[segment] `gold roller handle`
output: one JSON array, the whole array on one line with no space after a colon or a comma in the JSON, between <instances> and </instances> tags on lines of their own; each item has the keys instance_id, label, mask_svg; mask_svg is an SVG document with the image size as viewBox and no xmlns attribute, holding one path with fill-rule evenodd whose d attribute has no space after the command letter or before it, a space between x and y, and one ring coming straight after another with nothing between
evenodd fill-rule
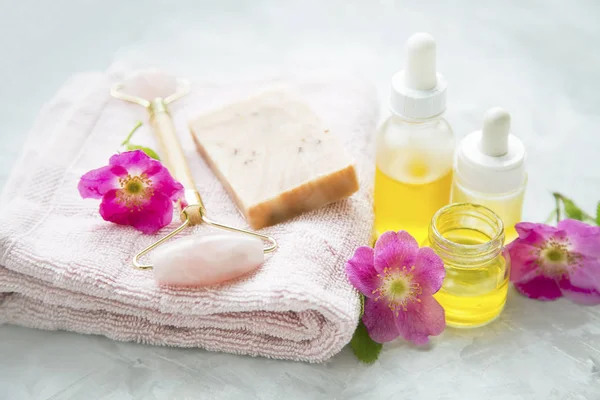
<instances>
[{"instance_id":1,"label":"gold roller handle","mask_svg":"<svg viewBox=\"0 0 600 400\"><path fill-rule=\"evenodd\" d=\"M162 99L158 98L150 102L149 109L150 114L150 121L153 128L162 157L162 160L173 177L181 183L185 189L185 199L189 206L199 206L201 215L205 215L205 209L200 196L195 187L194 181L176 132L172 119L168 111L166 101Z\"/></svg>"},{"instance_id":2,"label":"gold roller handle","mask_svg":"<svg viewBox=\"0 0 600 400\"><path fill-rule=\"evenodd\" d=\"M162 161L167 167L174 178L180 182L187 188L193 188L193 181L190 169L187 164L183 159L184 155L182 148L176 136L174 124L170 116L166 110L162 111L157 111L154 107L150 109L152 113L150 119L152 126L155 131L158 144L161 151Z\"/></svg>"}]
</instances>

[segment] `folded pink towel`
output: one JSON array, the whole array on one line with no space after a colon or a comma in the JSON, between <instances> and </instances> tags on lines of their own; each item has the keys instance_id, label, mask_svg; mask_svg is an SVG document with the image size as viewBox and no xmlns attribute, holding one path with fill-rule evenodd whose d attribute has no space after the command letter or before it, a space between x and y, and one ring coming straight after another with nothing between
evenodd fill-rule
<instances>
[{"instance_id":1,"label":"folded pink towel","mask_svg":"<svg viewBox=\"0 0 600 400\"><path fill-rule=\"evenodd\" d=\"M183 347L199 347L210 350L313 362L322 361L337 353L350 340L358 320L360 307L357 295L345 278L344 263L358 246L367 244L371 233L372 209L373 160L369 140L377 120L376 97L372 87L360 81L340 78L291 81L298 91L321 117L343 140L348 150L357 160L361 190L350 199L264 230L278 240L279 248L256 273L231 283L209 288L171 289L157 286L151 272L136 270L131 265L132 255L175 226L178 220L154 236L143 235L133 229L104 222L98 213L98 202L80 199L77 189L79 177L90 169L103 166L138 119L148 121L144 109L110 98L111 77L101 73L85 73L73 77L44 108L32 131L28 142L0 198L0 322L51 330L65 330L88 334L99 334L117 340ZM217 106L245 97L265 84L231 85L234 89L214 85L194 86L192 94L173 104L171 108L176 127L210 216L226 223L242 226L246 224L218 181L197 153L187 127L188 119ZM149 126L145 123L133 141L148 145L153 143ZM198 226L185 233L211 232L210 227Z\"/></svg>"}]
</instances>

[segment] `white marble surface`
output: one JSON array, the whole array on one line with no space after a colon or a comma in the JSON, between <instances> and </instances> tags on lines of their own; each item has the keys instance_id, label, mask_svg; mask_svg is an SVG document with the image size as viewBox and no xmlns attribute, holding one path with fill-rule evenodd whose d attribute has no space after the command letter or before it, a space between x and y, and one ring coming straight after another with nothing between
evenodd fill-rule
<instances>
[{"instance_id":1,"label":"white marble surface","mask_svg":"<svg viewBox=\"0 0 600 400\"><path fill-rule=\"evenodd\" d=\"M530 182L524 214L530 220L544 220L552 206L550 190L562 190L591 211L600 197L600 168L596 165L600 138L600 3L596 0L423 1L406 3L387 1L218 1L201 0L177 1L3 0L0 7L1 90L0 101L0 186L4 182L38 110L72 72L89 69L104 69L115 59L142 65L149 61L199 80L226 80L231 78L271 75L283 70L326 67L354 70L375 81L384 100L390 75L401 66L403 42L412 31L427 30L439 39L439 67L450 83L448 116L459 138L477 127L486 108L499 104L512 112L514 131L525 140L530 152ZM583 308L564 301L544 303L527 300L511 292L506 311L492 325L476 330L448 330L427 349L416 349L400 341L387 345L379 361L370 368L359 364L347 349L325 364L315 365L113 342L104 338L60 332L44 332L10 326L0 326L0 399L277 399L281 398L374 399L600 399L600 307Z\"/></svg>"}]
</instances>

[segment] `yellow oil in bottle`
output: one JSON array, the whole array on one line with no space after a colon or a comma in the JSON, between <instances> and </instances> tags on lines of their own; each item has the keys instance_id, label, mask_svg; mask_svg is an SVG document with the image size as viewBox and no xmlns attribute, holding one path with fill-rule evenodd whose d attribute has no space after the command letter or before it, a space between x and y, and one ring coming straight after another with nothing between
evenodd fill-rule
<instances>
[{"instance_id":1,"label":"yellow oil in bottle","mask_svg":"<svg viewBox=\"0 0 600 400\"><path fill-rule=\"evenodd\" d=\"M427 177L430 173L428 167L422 163L412 163L407 170L408 179L397 180L388 176L378 168L376 169L375 190L375 233L377 237L387 231L395 231L404 230L410 233L416 239L418 243L422 243L427 237L429 224L434 214L442 207L449 203L452 180L452 171L445 172L442 176L428 181Z\"/></svg>"},{"instance_id":2,"label":"yellow oil in bottle","mask_svg":"<svg viewBox=\"0 0 600 400\"><path fill-rule=\"evenodd\" d=\"M455 180L452 187L451 200L452 203L466 203L479 204L487 207L495 212L503 221L505 229L505 243L509 243L518 237L518 233L516 232L515 225L522 220L521 215L522 211L525 187L524 186L517 191L501 195L488 195L469 190Z\"/></svg>"},{"instance_id":3,"label":"yellow oil in bottle","mask_svg":"<svg viewBox=\"0 0 600 400\"><path fill-rule=\"evenodd\" d=\"M507 226L505 228L505 243L509 243L513 241L517 238L518 238L518 234L515 227L515 224L511 224L513 225Z\"/></svg>"},{"instance_id":4,"label":"yellow oil in bottle","mask_svg":"<svg viewBox=\"0 0 600 400\"><path fill-rule=\"evenodd\" d=\"M481 265L471 263L463 265L445 262L446 274L442 288L434 296L445 309L446 321L449 326L467 328L475 327L487 324L496 318L503 310L507 297L509 273L507 267L507 262L501 252L499 255ZM459 245L480 245L491 241L490 237L479 231L471 229L456 229L443 233L443 237Z\"/></svg>"}]
</instances>

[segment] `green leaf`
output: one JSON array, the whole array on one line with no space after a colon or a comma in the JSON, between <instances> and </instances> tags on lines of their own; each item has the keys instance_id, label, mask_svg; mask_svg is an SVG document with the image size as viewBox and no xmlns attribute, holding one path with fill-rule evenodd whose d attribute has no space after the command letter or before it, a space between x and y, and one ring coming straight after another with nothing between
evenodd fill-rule
<instances>
[{"instance_id":1,"label":"green leaf","mask_svg":"<svg viewBox=\"0 0 600 400\"><path fill-rule=\"evenodd\" d=\"M600 226L600 202L598 202L596 216L596 225Z\"/></svg>"},{"instance_id":2,"label":"green leaf","mask_svg":"<svg viewBox=\"0 0 600 400\"><path fill-rule=\"evenodd\" d=\"M128 151L138 150L142 150L145 154L154 159L159 160L160 160L160 158L157 153L153 150L147 147L137 145L129 144L126 147Z\"/></svg>"},{"instance_id":3,"label":"green leaf","mask_svg":"<svg viewBox=\"0 0 600 400\"><path fill-rule=\"evenodd\" d=\"M573 219L581 221L585 220L584 219L584 212L578 206L577 207L573 201L563 196L562 195L561 199L563 203L565 213L567 217Z\"/></svg>"},{"instance_id":4,"label":"green leaf","mask_svg":"<svg viewBox=\"0 0 600 400\"><path fill-rule=\"evenodd\" d=\"M556 210L557 212L557 223L562 219L560 216L560 203L562 203L566 218L569 218L589 223L593 223L597 224L600 222L600 218L598 218L600 213L600 202L597 211L599 211L595 217L590 215L580 208L570 199L559 193L556 192L552 194L554 195L557 206Z\"/></svg>"},{"instance_id":5,"label":"green leaf","mask_svg":"<svg viewBox=\"0 0 600 400\"><path fill-rule=\"evenodd\" d=\"M368 364L373 364L378 358L382 348L382 344L373 341L369 336L366 328L361 319L350 343L350 345L356 357L362 362Z\"/></svg>"}]
</instances>

